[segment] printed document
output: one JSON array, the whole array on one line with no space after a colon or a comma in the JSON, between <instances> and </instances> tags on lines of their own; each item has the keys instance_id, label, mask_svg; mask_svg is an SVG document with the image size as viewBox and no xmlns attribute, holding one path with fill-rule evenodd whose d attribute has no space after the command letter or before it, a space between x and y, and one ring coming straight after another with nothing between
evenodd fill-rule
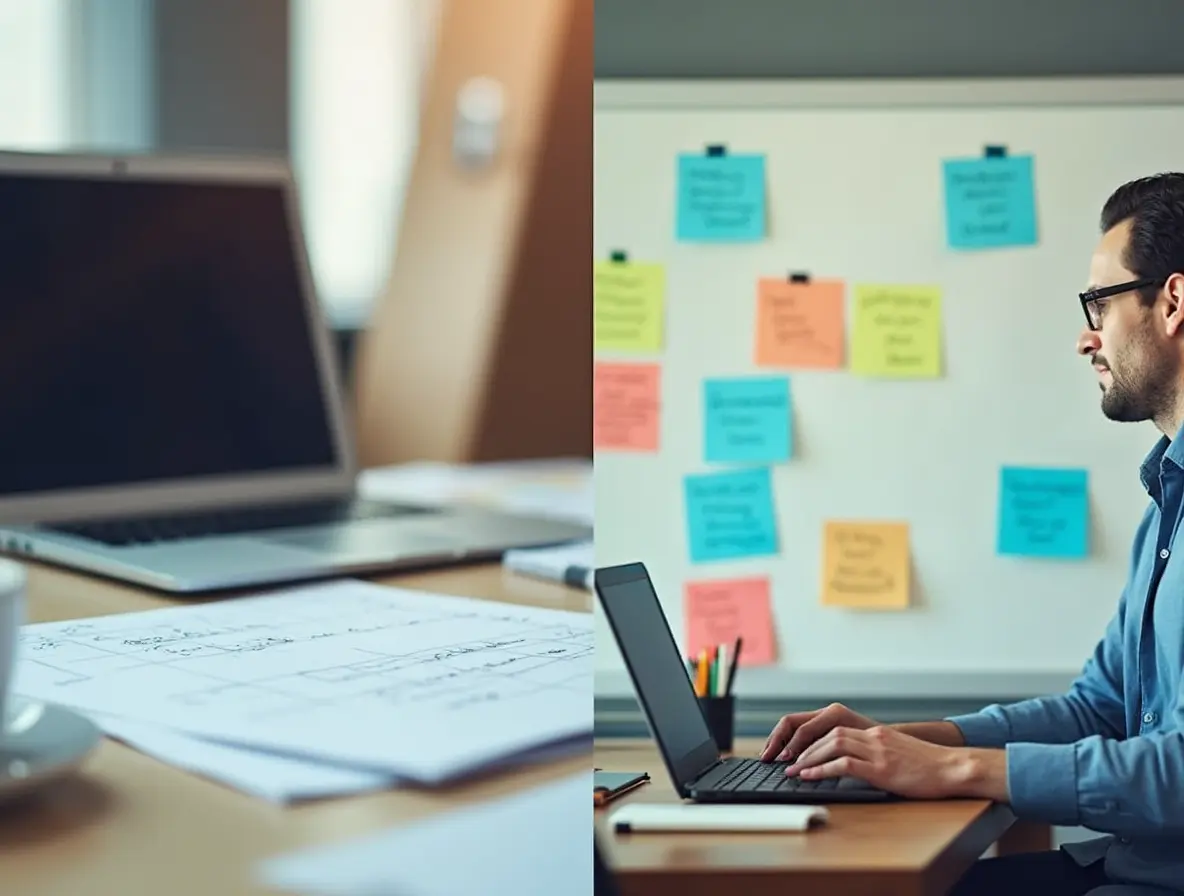
<instances>
[{"instance_id":1,"label":"printed document","mask_svg":"<svg viewBox=\"0 0 1184 896\"><path fill-rule=\"evenodd\" d=\"M392 588L359 581L342 581L217 602L23 627L14 691L32 698L61 703L98 716L110 715L216 741L324 761L431 785L514 760L546 746L591 741L594 630L591 615Z\"/></svg>"}]
</instances>

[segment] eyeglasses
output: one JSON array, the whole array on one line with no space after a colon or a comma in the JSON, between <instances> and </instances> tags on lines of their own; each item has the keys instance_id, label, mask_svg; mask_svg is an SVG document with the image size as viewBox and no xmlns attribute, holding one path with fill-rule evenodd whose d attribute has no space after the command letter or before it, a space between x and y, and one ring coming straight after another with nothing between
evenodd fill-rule
<instances>
[{"instance_id":1,"label":"eyeglasses","mask_svg":"<svg viewBox=\"0 0 1184 896\"><path fill-rule=\"evenodd\" d=\"M1081 305L1091 331L1100 329L1102 309L1106 301L1117 295L1154 285L1162 281L1152 278L1144 278L1108 286L1088 290L1079 294Z\"/></svg>"}]
</instances>

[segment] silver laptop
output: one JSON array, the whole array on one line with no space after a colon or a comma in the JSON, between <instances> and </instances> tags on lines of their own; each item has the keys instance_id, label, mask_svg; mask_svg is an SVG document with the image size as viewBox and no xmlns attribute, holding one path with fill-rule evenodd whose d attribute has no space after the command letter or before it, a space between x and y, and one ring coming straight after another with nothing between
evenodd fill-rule
<instances>
[{"instance_id":1,"label":"silver laptop","mask_svg":"<svg viewBox=\"0 0 1184 896\"><path fill-rule=\"evenodd\" d=\"M0 551L173 592L198 592L497 557L507 549L590 537L590 527L474 509L446 509L364 500L355 494L356 462L330 338L312 284L289 165L272 160L121 158L0 153Z\"/></svg>"}]
</instances>

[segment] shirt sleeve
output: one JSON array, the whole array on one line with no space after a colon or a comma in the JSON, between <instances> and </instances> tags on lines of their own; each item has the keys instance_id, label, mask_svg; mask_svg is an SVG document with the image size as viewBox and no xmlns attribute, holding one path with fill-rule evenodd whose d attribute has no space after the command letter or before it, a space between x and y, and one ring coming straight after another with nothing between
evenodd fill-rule
<instances>
[{"instance_id":1,"label":"shirt sleeve","mask_svg":"<svg viewBox=\"0 0 1184 896\"><path fill-rule=\"evenodd\" d=\"M1030 699L1007 705L991 705L976 713L954 716L947 719L959 728L968 746L1000 748L1015 742L1042 744L1069 744L1094 735L1115 739L1124 737L1126 726L1123 692L1123 617L1126 607L1125 592L1099 644L1066 694Z\"/></svg>"},{"instance_id":2,"label":"shirt sleeve","mask_svg":"<svg viewBox=\"0 0 1184 896\"><path fill-rule=\"evenodd\" d=\"M1116 741L1095 735L1073 744L1011 743L1006 749L1011 808L1018 816L1055 825L1084 826L1096 831L1128 837L1178 837L1184 834L1184 802L1179 799L1178 783L1184 779L1184 733L1162 732Z\"/></svg>"}]
</instances>

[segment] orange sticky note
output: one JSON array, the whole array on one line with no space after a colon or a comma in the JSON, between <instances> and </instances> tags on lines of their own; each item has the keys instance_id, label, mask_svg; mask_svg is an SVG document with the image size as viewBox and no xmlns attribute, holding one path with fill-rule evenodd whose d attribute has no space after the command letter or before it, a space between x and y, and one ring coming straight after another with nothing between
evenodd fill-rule
<instances>
[{"instance_id":1,"label":"orange sticky note","mask_svg":"<svg viewBox=\"0 0 1184 896\"><path fill-rule=\"evenodd\" d=\"M659 446L660 368L657 363L617 363L597 362L594 367L594 448L647 452L656 452Z\"/></svg>"},{"instance_id":2,"label":"orange sticky note","mask_svg":"<svg viewBox=\"0 0 1184 896\"><path fill-rule=\"evenodd\" d=\"M686 625L685 653L695 656L700 649L708 649L722 643L733 644L737 637L743 637L739 666L767 665L776 662L776 645L770 601L770 584L766 577L686 583L684 594L684 617Z\"/></svg>"},{"instance_id":3,"label":"orange sticky note","mask_svg":"<svg viewBox=\"0 0 1184 896\"><path fill-rule=\"evenodd\" d=\"M839 280L822 280L806 282L795 282L773 278L761 278L758 282L757 302L755 364L762 367L799 368L841 368L844 362L844 282Z\"/></svg>"},{"instance_id":4,"label":"orange sticky note","mask_svg":"<svg viewBox=\"0 0 1184 896\"><path fill-rule=\"evenodd\" d=\"M822 603L826 605L876 609L902 609L908 607L910 592L909 524L897 522L856 522L830 521L825 524L822 577Z\"/></svg>"}]
</instances>

